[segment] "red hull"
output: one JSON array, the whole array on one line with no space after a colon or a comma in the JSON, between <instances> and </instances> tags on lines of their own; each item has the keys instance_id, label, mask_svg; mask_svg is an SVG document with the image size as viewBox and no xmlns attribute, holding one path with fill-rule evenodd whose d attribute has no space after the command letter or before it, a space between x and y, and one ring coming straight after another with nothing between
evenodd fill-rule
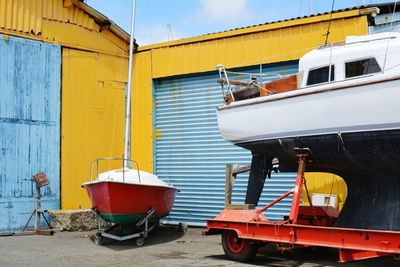
<instances>
[{"instance_id":1,"label":"red hull","mask_svg":"<svg viewBox=\"0 0 400 267\"><path fill-rule=\"evenodd\" d=\"M91 183L83 185L86 188L92 203L94 209L101 214L108 214L123 215L144 214L152 208L155 208L155 215L161 217L167 215L171 210L175 200L177 189L168 187L156 186L140 185L125 183L106 181L108 182L101 182Z\"/></svg>"}]
</instances>

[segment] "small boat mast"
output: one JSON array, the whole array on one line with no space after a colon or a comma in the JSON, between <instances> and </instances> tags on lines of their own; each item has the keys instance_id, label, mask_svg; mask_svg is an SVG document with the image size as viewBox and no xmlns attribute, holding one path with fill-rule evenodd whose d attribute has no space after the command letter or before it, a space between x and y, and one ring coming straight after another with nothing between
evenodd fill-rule
<instances>
[{"instance_id":1,"label":"small boat mast","mask_svg":"<svg viewBox=\"0 0 400 267\"><path fill-rule=\"evenodd\" d=\"M128 76L128 80L126 98L125 109L126 107L125 114L125 125L124 148L124 168L132 168L130 151L131 153L131 142L130 138L131 128L131 99L132 77L133 62L134 42L134 38L135 16L135 12L136 0L132 0L132 12L131 19L130 40L129 59Z\"/></svg>"}]
</instances>

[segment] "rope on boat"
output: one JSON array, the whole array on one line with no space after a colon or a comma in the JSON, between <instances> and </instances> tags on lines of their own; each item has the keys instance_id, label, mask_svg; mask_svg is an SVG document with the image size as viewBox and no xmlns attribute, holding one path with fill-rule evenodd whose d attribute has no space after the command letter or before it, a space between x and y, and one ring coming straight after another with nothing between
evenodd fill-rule
<instances>
[{"instance_id":1,"label":"rope on boat","mask_svg":"<svg viewBox=\"0 0 400 267\"><path fill-rule=\"evenodd\" d=\"M326 36L325 41L325 46L327 45L329 36L330 34L330 30L332 22L333 11L334 9L335 4L335 0L332 0L332 7L331 9L329 22L326 34L324 35Z\"/></svg>"},{"instance_id":2,"label":"rope on boat","mask_svg":"<svg viewBox=\"0 0 400 267\"><path fill-rule=\"evenodd\" d=\"M383 72L384 72L386 68L387 58L389 50L390 39L392 33L390 30L389 37L387 43L385 55L383 67ZM395 1L393 10L392 19L390 23L390 27L394 26L393 25L393 22L395 17L395 13L397 5L397 1Z\"/></svg>"}]
</instances>

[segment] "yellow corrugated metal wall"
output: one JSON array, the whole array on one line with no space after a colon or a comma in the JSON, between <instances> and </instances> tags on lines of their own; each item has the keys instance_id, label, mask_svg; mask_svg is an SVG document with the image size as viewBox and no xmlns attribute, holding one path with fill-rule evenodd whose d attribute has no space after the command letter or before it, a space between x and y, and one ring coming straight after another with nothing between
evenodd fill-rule
<instances>
[{"instance_id":1,"label":"yellow corrugated metal wall","mask_svg":"<svg viewBox=\"0 0 400 267\"><path fill-rule=\"evenodd\" d=\"M45 19L58 21L68 23L75 24L87 29L91 30L95 29L96 24L93 18L92 18L82 10L72 4L71 0L70 1L60 0L39 0L38 3L43 1L43 16Z\"/></svg>"},{"instance_id":2,"label":"yellow corrugated metal wall","mask_svg":"<svg viewBox=\"0 0 400 267\"><path fill-rule=\"evenodd\" d=\"M71 4L68 5L64 4L65 0L0 0L0 27L3 28L20 32L38 34L42 33L42 19L45 19L75 24L91 30L96 26L94 20L83 11Z\"/></svg>"},{"instance_id":3,"label":"yellow corrugated metal wall","mask_svg":"<svg viewBox=\"0 0 400 267\"><path fill-rule=\"evenodd\" d=\"M63 53L62 102L61 171L61 202L63 209L89 208L90 204L84 189L80 188L81 183L89 181L90 167L91 160L101 157L121 157L123 153L124 108L125 88L127 72L127 60L123 58L117 58L107 55L64 48ZM101 171L116 168L115 164L102 165Z\"/></svg>"},{"instance_id":4,"label":"yellow corrugated metal wall","mask_svg":"<svg viewBox=\"0 0 400 267\"><path fill-rule=\"evenodd\" d=\"M119 56L127 58L129 45L117 37L107 30L100 31L96 30L89 30L74 24L62 23L57 21L47 20L43 20L42 40L49 41L61 44L62 46L85 50L92 51Z\"/></svg>"},{"instance_id":5,"label":"yellow corrugated metal wall","mask_svg":"<svg viewBox=\"0 0 400 267\"><path fill-rule=\"evenodd\" d=\"M122 40L106 28L101 30L99 26L94 19L74 4L75 0L0 0L0 32L13 35L59 44L63 46L79 49L123 56L127 56L127 52L129 40Z\"/></svg>"},{"instance_id":6,"label":"yellow corrugated metal wall","mask_svg":"<svg viewBox=\"0 0 400 267\"><path fill-rule=\"evenodd\" d=\"M229 36L226 32L195 38L186 44L181 41L170 42L159 46L141 47L139 51L152 50L152 64L153 78L167 77L176 75L202 72L214 70L216 65L223 63L227 68L251 66L276 62L282 62L298 59L307 52L324 43L326 30L328 26L329 15L314 17L265 25L233 31ZM367 21L365 16L358 16L359 10L354 10L335 14L331 27L330 41L344 40L345 36L366 34L368 29Z\"/></svg>"},{"instance_id":7,"label":"yellow corrugated metal wall","mask_svg":"<svg viewBox=\"0 0 400 267\"><path fill-rule=\"evenodd\" d=\"M34 1L28 0L0 0L0 28L2 28L19 32L39 34L41 32L42 24L42 10L43 1L41 0Z\"/></svg>"},{"instance_id":8,"label":"yellow corrugated metal wall","mask_svg":"<svg viewBox=\"0 0 400 267\"><path fill-rule=\"evenodd\" d=\"M151 55L150 51L135 55L133 83L132 108L132 158L138 162L141 169L153 173L153 97Z\"/></svg>"},{"instance_id":9,"label":"yellow corrugated metal wall","mask_svg":"<svg viewBox=\"0 0 400 267\"><path fill-rule=\"evenodd\" d=\"M86 191L79 186L89 179L91 161L100 157L123 157L124 107L125 88L127 77L127 59L115 57L97 53L80 51L72 49L63 48L62 114L62 165L61 170L62 178L61 193L62 209L91 208ZM152 85L150 51L136 56L134 68L134 89L132 99L133 104L132 111L132 158L138 162L141 169L149 172L153 172L152 115ZM103 165L102 170L120 167L120 163ZM141 85L145 85L151 90L142 90Z\"/></svg>"}]
</instances>

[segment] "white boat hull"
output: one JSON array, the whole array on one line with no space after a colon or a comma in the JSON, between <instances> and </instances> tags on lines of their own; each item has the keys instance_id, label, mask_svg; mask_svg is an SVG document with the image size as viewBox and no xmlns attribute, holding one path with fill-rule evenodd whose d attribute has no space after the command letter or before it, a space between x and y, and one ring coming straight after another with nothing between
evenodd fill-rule
<instances>
[{"instance_id":1,"label":"white boat hull","mask_svg":"<svg viewBox=\"0 0 400 267\"><path fill-rule=\"evenodd\" d=\"M321 135L336 133L362 132L369 131L400 129L400 107L399 103L400 95L400 80L394 79L388 81L331 90L314 90L317 88L309 88L281 94L242 101L218 109L218 120L220 132L225 139L239 145L243 143L302 136Z\"/></svg>"}]
</instances>

